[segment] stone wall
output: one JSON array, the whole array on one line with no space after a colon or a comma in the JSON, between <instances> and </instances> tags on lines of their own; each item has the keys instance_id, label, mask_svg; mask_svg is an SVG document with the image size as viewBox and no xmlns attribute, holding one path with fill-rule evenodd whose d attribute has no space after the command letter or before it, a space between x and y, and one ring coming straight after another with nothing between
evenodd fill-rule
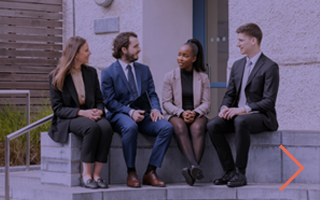
<instances>
[{"instance_id":1,"label":"stone wall","mask_svg":"<svg viewBox=\"0 0 320 200\"><path fill-rule=\"evenodd\" d=\"M320 99L317 92L320 88L320 51L320 17L319 0L308 0L304 1L296 0L268 1L258 0L254 1L246 0L229 0L229 53L228 70L230 70L233 62L242 57L236 45L237 39L236 28L245 23L252 22L257 23L261 28L264 34L261 47L262 51L269 57L277 62L280 68L280 85L277 106L279 129L304 130L320 130ZM96 67L99 71L109 65L116 60L112 56L112 42L117 33L95 34L93 30L93 20L111 17L119 17L119 31L133 31L138 34L142 50L139 61L149 65L153 74L157 93L161 96L162 82L165 73L177 67L176 62L176 55L180 45L192 36L192 0L165 0L161 1L139 0L114 0L109 7L100 7L93 1L77 0L73 7L73 1L63 0L64 16L64 40L75 34L87 39L92 53L89 65Z\"/></svg>"},{"instance_id":2,"label":"stone wall","mask_svg":"<svg viewBox=\"0 0 320 200\"><path fill-rule=\"evenodd\" d=\"M89 48L92 53L88 64L100 70L109 66L109 65L116 60L112 57L112 43L118 32L113 33L95 34L94 31L94 20L113 17L119 17L119 29L121 32L126 31L132 31L136 32L142 38L142 0L123 0L121 1L117 0L113 1L111 5L107 7L102 7L96 4L95 1L80 0L76 0L74 6L71 0L64 0L64 33L65 31L64 38L65 40L73 35L73 29L75 35L80 36L88 40ZM140 60L142 60L142 56L140 53ZM140 41L141 45L144 41Z\"/></svg>"},{"instance_id":3,"label":"stone wall","mask_svg":"<svg viewBox=\"0 0 320 200\"><path fill-rule=\"evenodd\" d=\"M119 32L96 34L93 29L94 19L99 19L115 17L119 17L119 30L120 32L131 31L137 33L142 51L139 55L139 62L149 65L154 78L157 93L161 97L162 84L165 73L166 73L178 66L176 61L176 57L179 47L188 39L192 37L192 0L163 0L159 1L141 0L114 0L110 6L106 7L98 6L94 1L82 0L76 0L74 6L72 1L68 0L63 0L64 14L64 40L66 40L74 34L85 38L88 42L90 50L92 54L89 60L89 65L98 68L98 73L116 60L112 56L112 44L113 40Z\"/></svg>"},{"instance_id":4,"label":"stone wall","mask_svg":"<svg viewBox=\"0 0 320 200\"><path fill-rule=\"evenodd\" d=\"M261 48L264 53L279 64L280 70L280 85L276 107L278 115L279 129L304 130L320 130L320 100L318 92L320 88L320 57L320 33L320 17L319 0L308 0L304 1L296 0L283 0L279 1L273 0L266 1L262 0L229 0L229 54L228 71L232 67L232 63L237 59L242 57L239 50L236 46L237 40L237 35L235 32L238 26L250 22L258 23L264 34L262 41Z\"/></svg>"}]
</instances>

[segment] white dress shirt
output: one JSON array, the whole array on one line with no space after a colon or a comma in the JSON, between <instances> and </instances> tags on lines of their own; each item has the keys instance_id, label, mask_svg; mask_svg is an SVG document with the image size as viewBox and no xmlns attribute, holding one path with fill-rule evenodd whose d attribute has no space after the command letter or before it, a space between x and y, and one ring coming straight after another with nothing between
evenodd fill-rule
<instances>
[{"instance_id":1,"label":"white dress shirt","mask_svg":"<svg viewBox=\"0 0 320 200\"><path fill-rule=\"evenodd\" d=\"M252 62L252 66L250 72L248 73L251 73L257 62L262 53L260 50L259 53L255 55L255 56L250 59L247 57L246 58L246 62L247 64L250 60ZM246 111L246 113L252 112L250 111L252 110L248 105L244 105L244 107ZM221 108L225 107L228 108L227 106L223 105ZM242 85L241 87L243 87Z\"/></svg>"}]
</instances>

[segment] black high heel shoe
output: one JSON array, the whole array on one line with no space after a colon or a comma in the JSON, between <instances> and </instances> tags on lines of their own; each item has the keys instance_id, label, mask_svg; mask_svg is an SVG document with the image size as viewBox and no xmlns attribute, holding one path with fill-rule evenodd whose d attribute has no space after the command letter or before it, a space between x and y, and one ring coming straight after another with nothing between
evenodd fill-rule
<instances>
[{"instance_id":1,"label":"black high heel shoe","mask_svg":"<svg viewBox=\"0 0 320 200\"><path fill-rule=\"evenodd\" d=\"M203 179L204 177L203 173L199 166L196 166L192 165L190 171L191 176L196 179L199 180Z\"/></svg>"},{"instance_id":2,"label":"black high heel shoe","mask_svg":"<svg viewBox=\"0 0 320 200\"><path fill-rule=\"evenodd\" d=\"M185 180L188 185L193 186L195 182L195 179L191 176L190 171L188 168L183 168L182 171L182 175L184 176Z\"/></svg>"}]
</instances>

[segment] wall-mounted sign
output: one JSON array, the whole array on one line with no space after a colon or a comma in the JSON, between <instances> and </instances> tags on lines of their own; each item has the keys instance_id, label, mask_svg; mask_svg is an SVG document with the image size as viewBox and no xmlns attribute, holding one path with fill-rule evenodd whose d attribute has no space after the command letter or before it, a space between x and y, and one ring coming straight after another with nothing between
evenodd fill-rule
<instances>
[{"instance_id":1,"label":"wall-mounted sign","mask_svg":"<svg viewBox=\"0 0 320 200\"><path fill-rule=\"evenodd\" d=\"M113 0L95 0L95 1L98 5L106 7L110 5L111 4Z\"/></svg>"},{"instance_id":2,"label":"wall-mounted sign","mask_svg":"<svg viewBox=\"0 0 320 200\"><path fill-rule=\"evenodd\" d=\"M113 18L96 19L94 21L94 33L98 34L101 33L118 32L119 32L119 17L111 17Z\"/></svg>"}]
</instances>

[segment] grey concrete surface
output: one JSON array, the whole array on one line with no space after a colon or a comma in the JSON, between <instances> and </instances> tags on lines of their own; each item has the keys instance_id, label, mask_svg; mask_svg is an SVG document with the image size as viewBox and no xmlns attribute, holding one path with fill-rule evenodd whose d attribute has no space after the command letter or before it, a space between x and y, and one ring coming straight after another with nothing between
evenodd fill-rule
<instances>
[{"instance_id":1,"label":"grey concrete surface","mask_svg":"<svg viewBox=\"0 0 320 200\"><path fill-rule=\"evenodd\" d=\"M247 172L247 178L249 182L264 183L272 182L279 183L287 181L299 168L279 147L281 144L306 168L292 181L296 183L303 183L320 184L320 143L311 138L316 138L320 137L320 132L312 131L287 131L283 131L265 132L251 135L251 144ZM49 140L47 134L43 133L45 144L42 148L42 169L47 173L51 172L60 173L68 173L79 174L81 169L79 160L70 162L73 159L79 159L81 139L73 134L69 134L72 142L60 146ZM119 134L115 133L113 139L110 151L108 163L104 165L101 176L111 184L122 184L126 183L126 167L123 155L121 138ZM183 182L184 178L181 174L181 169L190 166L179 150L175 139L173 138L164 160L162 167L157 169L157 173L161 179L168 183ZM210 182L222 175L223 171L216 152L211 143L209 136L206 134L205 143L206 143L204 156L200 164L206 178L198 182L205 183ZM149 159L155 139L139 134L138 137L138 145L136 161L136 166L138 177L141 181ZM235 134L226 134L229 143L235 157ZM57 176L53 175L51 177L67 177L71 178L71 176L64 176L57 174ZM61 180L66 181L62 178Z\"/></svg>"},{"instance_id":2,"label":"grey concrete surface","mask_svg":"<svg viewBox=\"0 0 320 200\"><path fill-rule=\"evenodd\" d=\"M250 183L246 186L235 188L229 188L225 186L217 186L210 183L197 183L193 186L190 186L185 183L171 183L167 184L167 187L155 187L143 185L141 188L132 188L128 187L124 184L111 184L108 189L99 189L93 190L80 187L71 187L43 184L35 185L31 184L27 184L27 180L23 180L25 185L23 187L15 185L12 185L10 196L13 200L92 200L90 199L99 200L197 200L262 200L318 200L320 192L320 184L303 184L291 183L282 191L279 190L283 183ZM23 177L33 177L38 179L38 183L40 183L40 171L35 174L27 175L31 172L25 172L18 174L12 174L12 176ZM0 200L4 199L4 188L0 186ZM2 172L0 176L4 176Z\"/></svg>"}]
</instances>

